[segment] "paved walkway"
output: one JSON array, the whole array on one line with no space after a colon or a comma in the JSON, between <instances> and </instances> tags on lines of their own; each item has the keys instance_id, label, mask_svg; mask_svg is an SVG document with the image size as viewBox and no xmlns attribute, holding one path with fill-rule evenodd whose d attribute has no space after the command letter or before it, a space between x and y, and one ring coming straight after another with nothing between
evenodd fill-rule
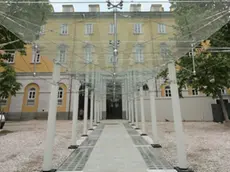
<instances>
[{"instance_id":1,"label":"paved walkway","mask_svg":"<svg viewBox=\"0 0 230 172\"><path fill-rule=\"evenodd\" d=\"M153 148L141 137L139 133L132 128L129 124L121 122L115 122L111 123L105 122L100 124L80 146L77 150L74 151L58 170L59 171L72 171L95 172L145 172L149 171L156 172L174 172L173 168L165 159L161 157L159 150Z\"/></svg>"}]
</instances>

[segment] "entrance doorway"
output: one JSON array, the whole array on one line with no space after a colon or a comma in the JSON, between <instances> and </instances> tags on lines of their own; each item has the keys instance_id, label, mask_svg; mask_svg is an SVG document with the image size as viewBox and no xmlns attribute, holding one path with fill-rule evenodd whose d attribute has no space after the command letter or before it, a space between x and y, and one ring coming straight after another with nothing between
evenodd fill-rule
<instances>
[{"instance_id":1,"label":"entrance doorway","mask_svg":"<svg viewBox=\"0 0 230 172\"><path fill-rule=\"evenodd\" d=\"M106 109L106 119L122 119L122 107L121 90L121 85L116 85L115 88L116 91L115 94L116 95L114 99L113 94L113 88L114 88L112 84L107 84L107 92Z\"/></svg>"}]
</instances>

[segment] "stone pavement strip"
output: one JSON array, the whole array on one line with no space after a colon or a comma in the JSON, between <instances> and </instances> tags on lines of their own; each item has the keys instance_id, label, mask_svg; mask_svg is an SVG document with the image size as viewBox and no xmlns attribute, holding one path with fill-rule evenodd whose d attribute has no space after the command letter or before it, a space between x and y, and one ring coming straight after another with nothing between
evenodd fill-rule
<instances>
[{"instance_id":1,"label":"stone pavement strip","mask_svg":"<svg viewBox=\"0 0 230 172\"><path fill-rule=\"evenodd\" d=\"M58 170L58 171L63 172L77 171L90 172L176 172L173 168L168 162L164 160L159 152L153 148L131 127L127 124L123 124L123 122L112 123L104 122L97 127L86 140L82 143L80 147L71 154Z\"/></svg>"}]
</instances>

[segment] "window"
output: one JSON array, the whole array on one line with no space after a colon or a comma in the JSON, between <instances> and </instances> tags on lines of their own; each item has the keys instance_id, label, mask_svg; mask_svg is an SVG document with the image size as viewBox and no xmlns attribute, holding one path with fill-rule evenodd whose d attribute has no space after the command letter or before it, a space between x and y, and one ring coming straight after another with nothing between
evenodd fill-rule
<instances>
[{"instance_id":1,"label":"window","mask_svg":"<svg viewBox=\"0 0 230 172\"><path fill-rule=\"evenodd\" d=\"M86 35L90 35L93 34L93 24L85 24L85 33Z\"/></svg>"},{"instance_id":2,"label":"window","mask_svg":"<svg viewBox=\"0 0 230 172\"><path fill-rule=\"evenodd\" d=\"M40 52L37 50L35 50L33 54L33 59L32 63L40 63Z\"/></svg>"},{"instance_id":3,"label":"window","mask_svg":"<svg viewBox=\"0 0 230 172\"><path fill-rule=\"evenodd\" d=\"M15 53L8 53L8 56L7 63L14 63L15 57Z\"/></svg>"},{"instance_id":4,"label":"window","mask_svg":"<svg viewBox=\"0 0 230 172\"><path fill-rule=\"evenodd\" d=\"M144 62L143 46L139 45L138 44L135 48L135 50L136 62L139 63Z\"/></svg>"},{"instance_id":5,"label":"window","mask_svg":"<svg viewBox=\"0 0 230 172\"><path fill-rule=\"evenodd\" d=\"M7 104L7 99L5 98L1 98L0 101L0 105L2 106L6 106Z\"/></svg>"},{"instance_id":6,"label":"window","mask_svg":"<svg viewBox=\"0 0 230 172\"><path fill-rule=\"evenodd\" d=\"M167 44L163 43L161 43L160 46L160 55L164 58L166 58L168 53L168 48Z\"/></svg>"},{"instance_id":7,"label":"window","mask_svg":"<svg viewBox=\"0 0 230 172\"><path fill-rule=\"evenodd\" d=\"M221 89L221 94L225 95L226 93L226 89Z\"/></svg>"},{"instance_id":8,"label":"window","mask_svg":"<svg viewBox=\"0 0 230 172\"><path fill-rule=\"evenodd\" d=\"M192 89L192 95L199 95L199 93L197 89Z\"/></svg>"},{"instance_id":9,"label":"window","mask_svg":"<svg viewBox=\"0 0 230 172\"><path fill-rule=\"evenodd\" d=\"M109 34L114 34L115 32L115 26L112 22L109 26Z\"/></svg>"},{"instance_id":10,"label":"window","mask_svg":"<svg viewBox=\"0 0 230 172\"><path fill-rule=\"evenodd\" d=\"M135 23L134 26L134 34L141 34L142 32L142 24L140 23Z\"/></svg>"},{"instance_id":11,"label":"window","mask_svg":"<svg viewBox=\"0 0 230 172\"><path fill-rule=\"evenodd\" d=\"M61 50L60 51L60 57L59 62L61 63L65 62L66 55L66 51L67 50L63 49Z\"/></svg>"},{"instance_id":12,"label":"window","mask_svg":"<svg viewBox=\"0 0 230 172\"><path fill-rule=\"evenodd\" d=\"M90 45L86 45L85 48L85 59L86 63L92 63L93 59L92 58L92 46Z\"/></svg>"},{"instance_id":13,"label":"window","mask_svg":"<svg viewBox=\"0 0 230 172\"><path fill-rule=\"evenodd\" d=\"M109 63L113 63L114 61L113 48L114 47L110 47L109 50L108 55Z\"/></svg>"},{"instance_id":14,"label":"window","mask_svg":"<svg viewBox=\"0 0 230 172\"><path fill-rule=\"evenodd\" d=\"M40 34L45 34L45 25L42 25L40 28Z\"/></svg>"},{"instance_id":15,"label":"window","mask_svg":"<svg viewBox=\"0 0 230 172\"><path fill-rule=\"evenodd\" d=\"M62 24L61 27L61 35L67 35L68 33L68 25L66 24Z\"/></svg>"},{"instance_id":16,"label":"window","mask_svg":"<svg viewBox=\"0 0 230 172\"><path fill-rule=\"evenodd\" d=\"M58 94L58 105L62 105L63 99L63 88L59 87Z\"/></svg>"},{"instance_id":17,"label":"window","mask_svg":"<svg viewBox=\"0 0 230 172\"><path fill-rule=\"evenodd\" d=\"M167 97L171 97L171 90L169 86L166 86L165 89L165 96Z\"/></svg>"},{"instance_id":18,"label":"window","mask_svg":"<svg viewBox=\"0 0 230 172\"><path fill-rule=\"evenodd\" d=\"M36 89L34 88L30 88L28 92L28 93L27 105L34 105L35 103L36 93Z\"/></svg>"},{"instance_id":19,"label":"window","mask_svg":"<svg viewBox=\"0 0 230 172\"><path fill-rule=\"evenodd\" d=\"M166 33L166 28L165 24L158 24L158 33Z\"/></svg>"},{"instance_id":20,"label":"window","mask_svg":"<svg viewBox=\"0 0 230 172\"><path fill-rule=\"evenodd\" d=\"M65 44L62 44L58 47L59 51L59 62L61 63L65 63L67 58L67 46Z\"/></svg>"}]
</instances>

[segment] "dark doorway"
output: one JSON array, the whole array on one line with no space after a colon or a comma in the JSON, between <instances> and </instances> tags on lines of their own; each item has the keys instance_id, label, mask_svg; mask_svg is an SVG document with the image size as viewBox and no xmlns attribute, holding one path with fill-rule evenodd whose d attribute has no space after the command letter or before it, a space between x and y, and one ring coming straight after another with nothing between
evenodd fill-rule
<instances>
[{"instance_id":1,"label":"dark doorway","mask_svg":"<svg viewBox=\"0 0 230 172\"><path fill-rule=\"evenodd\" d=\"M107 84L107 93L106 110L106 119L122 119L122 106L121 91L121 87L120 85L116 85L115 99L114 99L112 91L114 87L112 84Z\"/></svg>"},{"instance_id":2,"label":"dark doorway","mask_svg":"<svg viewBox=\"0 0 230 172\"><path fill-rule=\"evenodd\" d=\"M107 119L122 119L122 102L120 98L117 102L115 102L111 101L113 100L107 99Z\"/></svg>"},{"instance_id":3,"label":"dark doorway","mask_svg":"<svg viewBox=\"0 0 230 172\"><path fill-rule=\"evenodd\" d=\"M79 106L78 113L79 113L78 117L81 121L83 119L84 115L83 113L83 117L80 113L81 110L85 111L84 110L84 105L85 91L85 86L83 85L81 85L79 91ZM89 97L88 100L88 120L90 117L90 99ZM89 96L90 98L90 90L89 92Z\"/></svg>"}]
</instances>

